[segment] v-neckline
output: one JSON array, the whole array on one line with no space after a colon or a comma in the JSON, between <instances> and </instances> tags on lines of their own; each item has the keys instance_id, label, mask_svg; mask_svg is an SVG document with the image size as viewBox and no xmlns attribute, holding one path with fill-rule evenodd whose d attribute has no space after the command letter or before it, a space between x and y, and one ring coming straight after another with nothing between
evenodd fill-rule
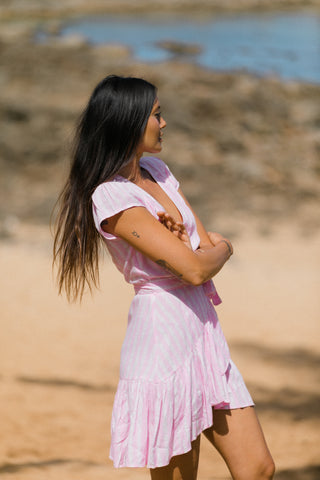
<instances>
[{"instance_id":1,"label":"v-neckline","mask_svg":"<svg viewBox=\"0 0 320 480\"><path fill-rule=\"evenodd\" d=\"M142 158L142 163L140 160L140 168L142 168L147 171L150 176L155 182L163 191L168 197L172 202L176 208L178 213L180 216L179 222L185 223L184 222L184 218L181 211L178 207L176 203L171 197L167 191L164 182L159 181L154 177L153 173L149 171ZM124 177L119 174L115 175L132 184L140 190L141 190L146 194L161 207L162 210L166 212L166 210L156 198L144 189L130 180L125 177Z\"/></svg>"}]
</instances>

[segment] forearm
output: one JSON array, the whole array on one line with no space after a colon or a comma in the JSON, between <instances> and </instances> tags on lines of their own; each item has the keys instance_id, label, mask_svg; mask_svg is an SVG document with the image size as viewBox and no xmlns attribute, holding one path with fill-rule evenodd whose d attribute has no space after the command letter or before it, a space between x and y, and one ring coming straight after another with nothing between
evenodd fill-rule
<instances>
[{"instance_id":1,"label":"forearm","mask_svg":"<svg viewBox=\"0 0 320 480\"><path fill-rule=\"evenodd\" d=\"M208 235L208 233L203 225L201 221L184 195L181 189L179 189L179 192L182 197L189 208L193 214L196 223L197 229L198 234L200 239L200 248L211 248L212 244Z\"/></svg>"},{"instance_id":2,"label":"forearm","mask_svg":"<svg viewBox=\"0 0 320 480\"><path fill-rule=\"evenodd\" d=\"M156 219L143 207L134 207L121 212L108 219L108 223L102 227L107 232L120 237L126 241L136 249L159 265L169 270L183 281L195 285L200 285L218 273L230 255L226 243L220 241L224 237L218 236L217 241L213 240L211 249L201 249L194 251L190 248Z\"/></svg>"},{"instance_id":3,"label":"forearm","mask_svg":"<svg viewBox=\"0 0 320 480\"><path fill-rule=\"evenodd\" d=\"M200 248L194 252L197 257L197 283L201 284L212 278L214 276L220 271L226 262L230 257L232 253L228 242L222 240L215 246L211 246L211 248L207 246L204 248Z\"/></svg>"},{"instance_id":4,"label":"forearm","mask_svg":"<svg viewBox=\"0 0 320 480\"><path fill-rule=\"evenodd\" d=\"M224 264L232 254L233 250L231 242L220 234L215 232L206 232L199 220L200 230L200 243L196 251L192 251L192 247L186 230L184 226L181 222L176 222L172 216L165 212L158 212L159 219L164 226L182 240L184 244L189 250L185 251L186 255L183 271L185 272L180 277L189 283L196 284L202 284L210 278L218 273ZM164 260L161 260L161 264L176 274L179 270L174 271ZM218 244L223 244L216 248Z\"/></svg>"}]
</instances>

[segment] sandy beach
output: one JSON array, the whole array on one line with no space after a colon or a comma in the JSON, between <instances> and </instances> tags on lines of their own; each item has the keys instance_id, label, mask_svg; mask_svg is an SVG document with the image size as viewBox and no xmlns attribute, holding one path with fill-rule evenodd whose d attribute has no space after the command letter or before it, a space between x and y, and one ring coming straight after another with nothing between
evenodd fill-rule
<instances>
[{"instance_id":1,"label":"sandy beach","mask_svg":"<svg viewBox=\"0 0 320 480\"><path fill-rule=\"evenodd\" d=\"M92 297L88 296L81 305L70 305L57 294L51 273L50 236L43 228L22 228L22 238L10 243L4 242L0 245L2 302L0 359L1 369L1 391L0 400L1 422L0 471L2 480L79 479L148 479L147 471L136 469L115 470L108 458L111 409L118 378L120 348L126 326L126 315L133 293L107 257L101 272L101 290ZM235 240L235 256L215 280L224 303L218 307L219 316L234 359L240 368L254 397L267 440L278 467L277 479L316 480L319 476L319 341L319 234L305 239L290 225L265 238L252 233ZM199 476L201 480L220 480L230 478L223 462L203 437Z\"/></svg>"},{"instance_id":2,"label":"sandy beach","mask_svg":"<svg viewBox=\"0 0 320 480\"><path fill-rule=\"evenodd\" d=\"M143 76L158 85L168 126L165 132L163 158L181 182L182 188L208 229L218 231L231 238L236 253L214 281L224 302L217 310L234 359L241 371L254 398L265 434L276 463L278 480L320 480L320 394L319 390L320 286L320 134L319 85L282 81L274 75L260 77L243 72L217 73L180 61L146 65L135 61L127 48L121 45L91 46L81 36L61 39L56 34L62 16L88 12L88 2L69 0L63 3L34 1L29 9L20 0L8 0L0 9L0 50L1 54L0 95L0 262L1 266L0 367L0 480L101 480L116 479L141 480L149 478L147 470L127 469L115 470L109 458L111 408L118 380L121 343L125 335L127 314L133 292L106 256L101 269L101 288L92 296L86 295L81 305L71 304L58 295L52 272L52 237L49 226L50 216L68 169L70 141L76 120L94 85L108 73ZM203 437L198 480L226 480L230 477L222 460ZM196 5L204 15L208 10L259 9L257 0L203 2ZM40 44L33 41L37 21L45 17L51 19L48 42ZM90 2L90 11L116 11L115 2ZM164 2L164 9L191 9L194 2L184 0L180 2ZM301 7L303 2L276 0L272 6L279 8ZM142 12L148 10L148 1L136 2ZM307 6L319 8L319 0L313 0ZM265 1L259 7L269 8L271 2ZM119 3L124 8L130 3L123 0Z\"/></svg>"}]
</instances>

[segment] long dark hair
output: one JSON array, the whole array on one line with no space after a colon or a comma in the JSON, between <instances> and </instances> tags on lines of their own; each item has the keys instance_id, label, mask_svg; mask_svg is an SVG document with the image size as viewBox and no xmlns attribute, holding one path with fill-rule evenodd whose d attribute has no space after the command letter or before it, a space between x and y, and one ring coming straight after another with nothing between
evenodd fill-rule
<instances>
[{"instance_id":1,"label":"long dark hair","mask_svg":"<svg viewBox=\"0 0 320 480\"><path fill-rule=\"evenodd\" d=\"M70 174L58 201L60 207L57 217L54 244L54 263L58 263L58 280L59 294L64 290L69 300L81 299L86 285L91 289L99 283L98 261L100 238L93 221L91 196L97 186L114 176L135 154L154 104L157 92L155 86L139 78L110 75L103 79L95 88L85 109L80 117L75 136Z\"/></svg>"}]
</instances>

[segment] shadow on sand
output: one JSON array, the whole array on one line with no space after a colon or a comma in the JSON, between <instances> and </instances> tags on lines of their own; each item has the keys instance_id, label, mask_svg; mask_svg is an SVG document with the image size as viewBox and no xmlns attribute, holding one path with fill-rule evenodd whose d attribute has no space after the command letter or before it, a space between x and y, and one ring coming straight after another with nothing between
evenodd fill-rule
<instances>
[{"instance_id":1,"label":"shadow on sand","mask_svg":"<svg viewBox=\"0 0 320 480\"><path fill-rule=\"evenodd\" d=\"M304 349L299 349L297 348L284 350L284 349L271 348L265 345L242 342L235 342L231 344L233 350L241 352L241 354L269 362L271 364L275 364L283 366L287 368L302 369L311 369L320 376L320 355Z\"/></svg>"},{"instance_id":2,"label":"shadow on sand","mask_svg":"<svg viewBox=\"0 0 320 480\"><path fill-rule=\"evenodd\" d=\"M33 468L40 469L44 468L49 467L59 466L67 464L76 464L84 466L99 466L101 465L93 462L76 459L52 459L48 460L40 461L36 462L14 463L7 463L0 465L0 474L7 473L15 473L26 469Z\"/></svg>"},{"instance_id":3,"label":"shadow on sand","mask_svg":"<svg viewBox=\"0 0 320 480\"><path fill-rule=\"evenodd\" d=\"M274 368L275 366L284 371L290 377L296 379L297 388L291 387L287 387L276 390L265 388L263 386L248 382L249 388L257 404L257 411L290 416L292 420L303 420L320 418L320 394L312 390L307 392L299 387L299 377L302 378L307 374L312 377L316 385L320 378L320 356L315 353L300 349L281 350L260 345L254 345L246 343L233 343L232 350L239 352L240 356L248 358L251 361L262 361Z\"/></svg>"},{"instance_id":4,"label":"shadow on sand","mask_svg":"<svg viewBox=\"0 0 320 480\"><path fill-rule=\"evenodd\" d=\"M315 465L313 466L308 466L303 468L290 470L283 470L278 472L275 476L275 480L320 480L320 465Z\"/></svg>"},{"instance_id":5,"label":"shadow on sand","mask_svg":"<svg viewBox=\"0 0 320 480\"><path fill-rule=\"evenodd\" d=\"M294 421L313 419L319 418L320 408L320 395L313 393L304 393L290 388L286 388L274 391L248 383L248 386L257 405L258 412L271 412L274 414L288 415Z\"/></svg>"},{"instance_id":6,"label":"shadow on sand","mask_svg":"<svg viewBox=\"0 0 320 480\"><path fill-rule=\"evenodd\" d=\"M24 376L18 376L14 378L18 382L43 386L54 387L67 387L81 389L86 391L115 392L116 388L114 386L107 384L98 385L90 384L86 382L82 382L70 379L52 378L39 378Z\"/></svg>"},{"instance_id":7,"label":"shadow on sand","mask_svg":"<svg viewBox=\"0 0 320 480\"><path fill-rule=\"evenodd\" d=\"M83 467L101 467L102 465L97 463L75 459L51 459L37 462L15 463L7 463L0 465L0 474L13 474L29 469L41 469L49 467L54 467L64 465L76 464ZM276 473L275 480L319 480L320 476L320 465L315 465L297 469L283 470ZM214 480L215 476L211 479ZM228 480L226 477L224 480Z\"/></svg>"}]
</instances>

